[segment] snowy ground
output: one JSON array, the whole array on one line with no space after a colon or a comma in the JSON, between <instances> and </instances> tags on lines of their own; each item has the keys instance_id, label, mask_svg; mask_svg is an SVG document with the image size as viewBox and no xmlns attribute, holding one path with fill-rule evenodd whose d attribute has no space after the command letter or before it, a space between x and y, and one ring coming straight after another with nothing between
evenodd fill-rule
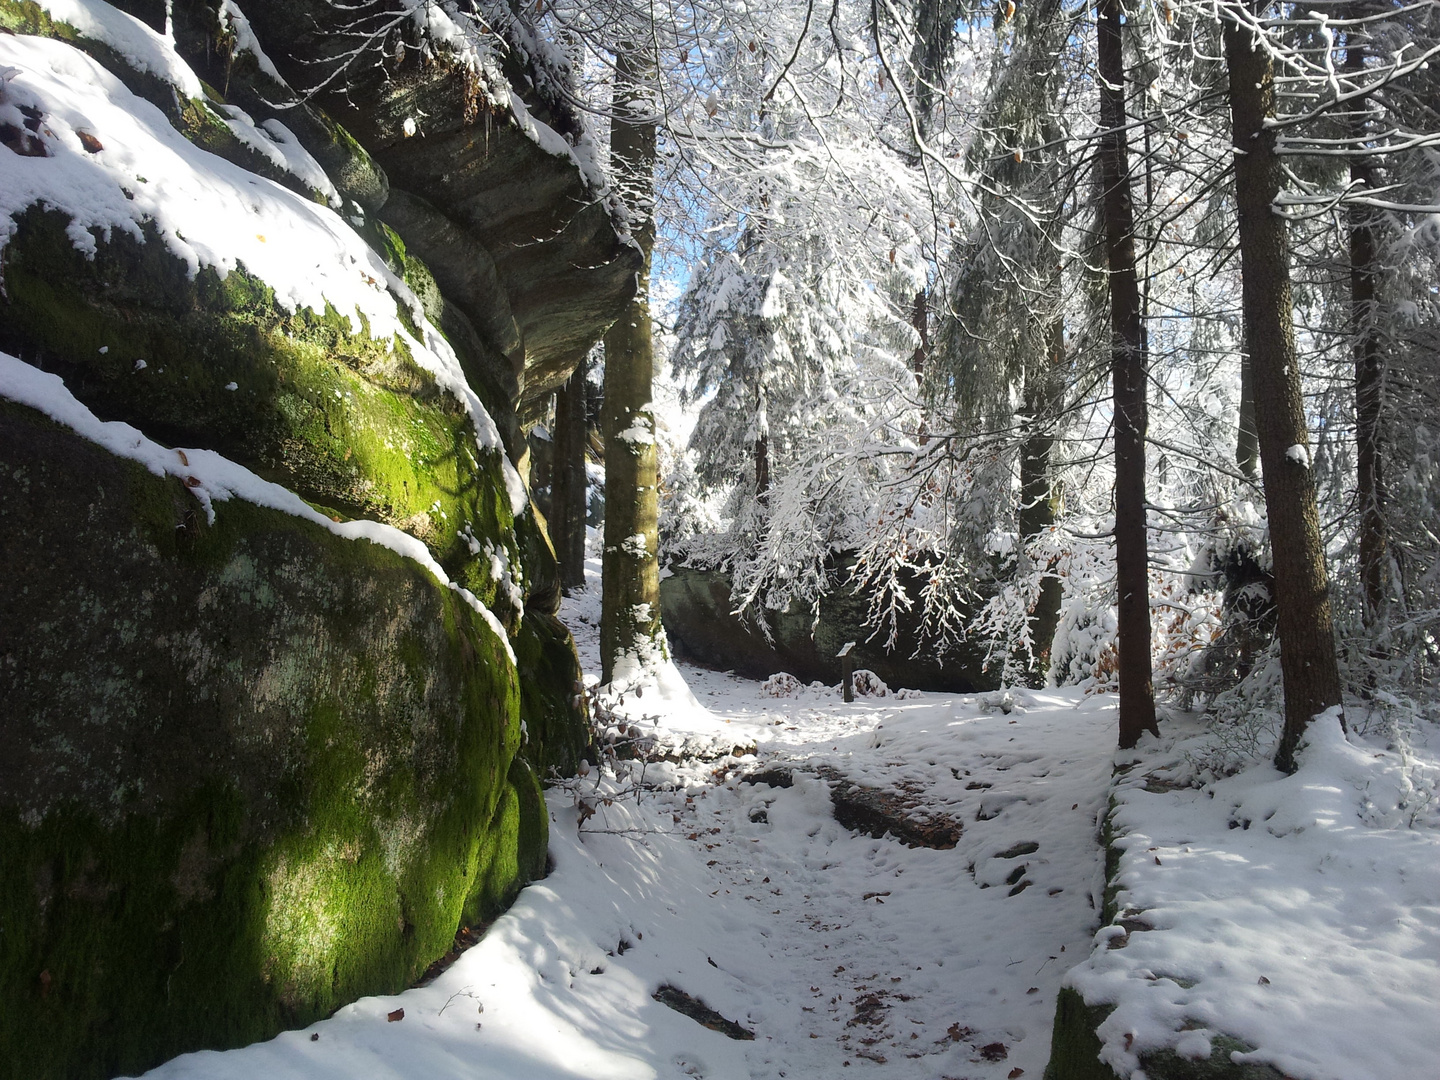
<instances>
[{"instance_id":1,"label":"snowy ground","mask_svg":"<svg viewBox=\"0 0 1440 1080\"><path fill-rule=\"evenodd\" d=\"M504 1078L909 1078L939 1080L1039 1077L1048 1059L1055 996L1063 980L1119 1007L1103 1028L1106 1056L1125 1076L1148 1047L1205 1055L1216 1031L1238 1035L1297 1080L1397 1080L1439 1075L1440 831L1435 811L1436 751L1413 737L1401 748L1320 722L1294 778L1263 768L1190 786L1203 755L1198 722L1167 721L1164 740L1146 740L1117 792L1124 926L1096 928L1103 867L1096 836L1115 762L1113 700L1062 692L874 697L845 706L833 689L803 688L775 698L758 682L681 666L705 712L667 702L660 723L642 717L656 695L626 702L643 733L702 756L600 771L549 795L555 868L432 986L348 1005L327 1021L239 1051L185 1055L148 1074L166 1080ZM963 826L955 848L935 851L853 833L833 820L825 768L899 797L933 822L947 816ZM753 1041L733 1041L651 998L662 985L677 987L755 1034ZM598 587L565 607L588 671L597 668ZM790 788L740 782L738 777L776 763L795 770Z\"/></svg>"},{"instance_id":2,"label":"snowy ground","mask_svg":"<svg viewBox=\"0 0 1440 1080\"><path fill-rule=\"evenodd\" d=\"M1440 731L1428 722L1387 723L1355 702L1349 708L1350 733L1330 714L1312 722L1291 777L1263 763L1219 779L1203 773L1212 739L1198 717L1167 721L1163 739L1145 741L1116 789L1121 924L1100 929L1096 950L1069 980L1093 1003L1119 1004L1101 1028L1105 1057L1123 1076L1137 1064L1137 1053L1163 1046L1200 1058L1211 1053L1213 1036L1222 1032L1256 1049L1232 1060L1270 1064L1297 1080L1411 1080L1440 1077Z\"/></svg>"},{"instance_id":3,"label":"snowy ground","mask_svg":"<svg viewBox=\"0 0 1440 1080\"><path fill-rule=\"evenodd\" d=\"M647 765L638 795L639 768L551 792L553 874L527 889L481 941L432 985L393 997L365 999L310 1027L239 1051L183 1055L147 1075L157 1078L509 1078L834 1077L954 1078L1039 1077L1047 1061L1055 997L1064 973L1090 946L1102 873L1095 828L1111 772L1114 711L1107 700L1078 703L1073 694L1017 694L1008 714L981 698L935 695L862 699L848 706L830 689L769 698L757 682L686 667L684 673L715 718L681 717L692 744L758 749L757 756ZM825 764L860 782L905 793L915 806L964 824L957 847L936 851L854 833L834 822L826 782L805 770ZM651 999L668 982L755 1033L754 1041L734 1041ZM566 607L587 665L593 669L599 589ZM789 789L736 781L763 762L784 762L798 769ZM582 825L577 799L597 807ZM1001 853L1029 844L1037 849L1005 858Z\"/></svg>"}]
</instances>

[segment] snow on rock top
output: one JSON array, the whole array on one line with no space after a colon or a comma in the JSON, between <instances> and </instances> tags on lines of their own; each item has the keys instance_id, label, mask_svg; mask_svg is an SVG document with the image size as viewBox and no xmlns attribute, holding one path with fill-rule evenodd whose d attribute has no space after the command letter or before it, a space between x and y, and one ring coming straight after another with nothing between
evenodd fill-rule
<instances>
[{"instance_id":1,"label":"snow on rock top","mask_svg":"<svg viewBox=\"0 0 1440 1080\"><path fill-rule=\"evenodd\" d=\"M138 71L147 72L169 83L187 97L198 98L204 96L201 81L175 51L170 41L140 20L100 0L41 0L40 6L54 19L74 27L81 35L109 46Z\"/></svg>"},{"instance_id":2,"label":"snow on rock top","mask_svg":"<svg viewBox=\"0 0 1440 1080\"><path fill-rule=\"evenodd\" d=\"M485 606L469 591L453 583L422 541L390 525L366 520L338 522L319 512L291 491L208 449L170 449L151 440L131 425L119 421L103 422L71 394L59 376L47 373L5 353L0 353L0 397L31 408L118 456L138 462L155 475L178 477L202 505L210 522L215 521L214 504L236 498L310 521L345 539L371 541L423 566L439 583L458 593L488 624L504 646L512 665L516 660L505 629Z\"/></svg>"},{"instance_id":3,"label":"snow on rock top","mask_svg":"<svg viewBox=\"0 0 1440 1080\"><path fill-rule=\"evenodd\" d=\"M551 155L568 159L575 165L590 188L597 191L606 189L607 181L590 140L585 140L578 146L572 146L562 135L532 115L522 99L511 90L508 103L519 130L542 150Z\"/></svg>"},{"instance_id":4,"label":"snow on rock top","mask_svg":"<svg viewBox=\"0 0 1440 1080\"><path fill-rule=\"evenodd\" d=\"M219 105L218 109L231 132L244 144L264 157L277 168L295 176L312 189L322 194L331 207L339 208L343 201L334 185L319 164L286 126L276 119L268 119L258 126L245 111L233 105Z\"/></svg>"},{"instance_id":5,"label":"snow on rock top","mask_svg":"<svg viewBox=\"0 0 1440 1080\"><path fill-rule=\"evenodd\" d=\"M468 408L481 449L502 451L499 431L466 380L457 357L444 337L428 322L411 290L337 213L189 143L154 105L136 96L92 58L63 42L14 35L0 37L0 66L17 68L0 103L0 121L22 126L21 105L43 112L40 133L47 156L0 155L0 252L16 232L15 217L36 205L70 216L67 233L78 250L94 256L98 236L107 239L117 229L143 241L145 225L153 227L168 250L187 265L192 275L207 267L224 276L241 266L273 288L278 306L324 312L327 302L348 319L354 332L403 340L418 363ZM136 40L149 45L148 60L172 70L182 67L199 92L198 81L163 38L97 0L57 0L50 9L59 17L81 11L133 32ZM318 182L325 174L278 123L266 133L291 170L303 169ZM511 511L519 514L528 503L522 480L501 453ZM399 304L404 304L425 340L417 340L401 322ZM81 141L82 132L102 147L92 154Z\"/></svg>"},{"instance_id":6,"label":"snow on rock top","mask_svg":"<svg viewBox=\"0 0 1440 1080\"><path fill-rule=\"evenodd\" d=\"M224 276L241 264L276 290L276 301L288 310L302 308L323 311L328 300L359 332L363 316L375 337L387 337L401 328L384 263L340 217L301 196L192 145L155 106L136 96L92 58L64 43L34 37L0 37L0 62L21 68L0 108L8 112L23 104L42 111L46 157L5 156L0 162L0 213L10 220L36 203L71 216L69 235L79 250L95 253L95 231L107 239L115 228L143 240L142 224L152 222L166 248L187 264L192 274L209 266ZM81 145L80 130L95 137L103 148L92 154ZM0 221L0 245L14 233L14 221Z\"/></svg>"},{"instance_id":7,"label":"snow on rock top","mask_svg":"<svg viewBox=\"0 0 1440 1080\"><path fill-rule=\"evenodd\" d=\"M234 0L224 0L221 9L221 16L228 24L235 38L233 49L234 53L248 53L253 56L260 71L279 85L284 86L288 85L274 64L261 47L247 18Z\"/></svg>"}]
</instances>

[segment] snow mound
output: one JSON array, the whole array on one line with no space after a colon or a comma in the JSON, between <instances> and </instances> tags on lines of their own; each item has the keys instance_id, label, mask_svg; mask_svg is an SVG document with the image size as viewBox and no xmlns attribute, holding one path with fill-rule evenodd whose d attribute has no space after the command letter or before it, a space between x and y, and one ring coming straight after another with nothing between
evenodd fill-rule
<instances>
[{"instance_id":1,"label":"snow mound","mask_svg":"<svg viewBox=\"0 0 1440 1080\"><path fill-rule=\"evenodd\" d=\"M780 672L771 675L761 687L762 695L775 698L784 698L794 696L805 688L803 683L796 677L786 672Z\"/></svg>"},{"instance_id":2,"label":"snow mound","mask_svg":"<svg viewBox=\"0 0 1440 1080\"><path fill-rule=\"evenodd\" d=\"M1118 903L1124 924L1101 928L1091 957L1071 973L1070 982L1091 1003L1117 1006L1100 1028L1104 1059L1123 1077L1139 1067L1139 1054L1169 1047L1181 1055L1204 1056L1217 1033L1237 1038L1254 1050L1232 1055L1234 1061L1267 1063L1297 1080L1395 1080L1434 1073L1436 1045L1435 1001L1440 999L1440 830L1434 799L1440 764L1432 747L1413 749L1345 733L1333 711L1311 724L1294 776L1262 765L1194 790L1154 782L1161 770L1183 771L1186 745L1157 744L1119 786L1113 820L1121 850Z\"/></svg>"},{"instance_id":3,"label":"snow mound","mask_svg":"<svg viewBox=\"0 0 1440 1080\"><path fill-rule=\"evenodd\" d=\"M873 670L861 668L853 671L853 686L855 694L865 697L883 698L890 694L890 688Z\"/></svg>"}]
</instances>

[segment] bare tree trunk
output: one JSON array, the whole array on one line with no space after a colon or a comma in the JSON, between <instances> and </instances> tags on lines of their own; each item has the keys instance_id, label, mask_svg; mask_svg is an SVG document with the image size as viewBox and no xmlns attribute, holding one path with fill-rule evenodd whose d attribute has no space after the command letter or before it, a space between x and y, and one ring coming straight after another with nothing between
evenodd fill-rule
<instances>
[{"instance_id":1,"label":"bare tree trunk","mask_svg":"<svg viewBox=\"0 0 1440 1080\"><path fill-rule=\"evenodd\" d=\"M754 454L756 497L758 502L763 505L768 504L768 496L771 483L768 444L768 436L763 434L754 441Z\"/></svg>"},{"instance_id":2,"label":"bare tree trunk","mask_svg":"<svg viewBox=\"0 0 1440 1080\"><path fill-rule=\"evenodd\" d=\"M919 340L911 358L911 369L915 376L917 384L923 381L930 349L928 291L922 288L918 290L914 298L911 318L912 326L916 330Z\"/></svg>"},{"instance_id":3,"label":"bare tree trunk","mask_svg":"<svg viewBox=\"0 0 1440 1080\"><path fill-rule=\"evenodd\" d=\"M1026 433L1020 449L1020 505L1018 523L1021 552L1027 552L1035 539L1055 524L1059 507L1059 494L1052 477L1051 458L1055 440L1055 414L1063 388L1064 350L1064 319L1056 319L1048 336L1048 363L1038 376L1028 375L1023 394L1023 407L1026 418ZM1042 686L1048 671L1053 639L1060 620L1063 591L1060 581L1049 572L1054 568L1052 562L1045 566L1038 599L1028 619L1034 658L1030 673L1031 685Z\"/></svg>"},{"instance_id":4,"label":"bare tree trunk","mask_svg":"<svg viewBox=\"0 0 1440 1080\"><path fill-rule=\"evenodd\" d=\"M1101 85L1101 125L1105 132L1100 149L1112 324L1112 364L1116 471L1114 488L1119 670L1119 746L1132 748L1146 730L1158 735L1152 681L1145 484L1145 439L1147 427L1146 358L1143 349L1125 113L1122 24L1120 0L1100 0L1097 29L1098 62Z\"/></svg>"},{"instance_id":5,"label":"bare tree trunk","mask_svg":"<svg viewBox=\"0 0 1440 1080\"><path fill-rule=\"evenodd\" d=\"M555 409L554 452L550 526L558 561L562 588L567 592L584 586L584 555L587 500L586 445L587 440L585 399L586 395L586 360L582 358L571 378L556 391Z\"/></svg>"},{"instance_id":6,"label":"bare tree trunk","mask_svg":"<svg viewBox=\"0 0 1440 1080\"><path fill-rule=\"evenodd\" d=\"M1239 417L1237 437L1236 461L1244 475L1252 478L1256 475L1259 459L1258 433L1256 427L1254 389L1251 362L1251 349L1247 339L1241 359Z\"/></svg>"},{"instance_id":7,"label":"bare tree trunk","mask_svg":"<svg viewBox=\"0 0 1440 1080\"><path fill-rule=\"evenodd\" d=\"M1285 706L1285 723L1275 762L1284 772L1294 770L1294 750L1314 715L1341 702L1326 567L1315 498L1293 324L1287 229L1273 208L1282 180L1273 133L1263 126L1275 107L1273 62L1248 27L1227 20L1224 29L1232 118L1246 338L1254 381L1257 429L1272 551ZM1251 15L1258 15L1254 0L1249 0Z\"/></svg>"},{"instance_id":8,"label":"bare tree trunk","mask_svg":"<svg viewBox=\"0 0 1440 1080\"><path fill-rule=\"evenodd\" d=\"M1375 236L1368 212L1360 206L1349 207L1352 302L1352 326L1355 337L1355 392L1357 459L1357 492L1360 512L1359 555L1366 624L1375 623L1385 603L1388 562L1388 538L1384 510L1384 483L1381 468L1380 437L1383 376L1383 363L1375 322L1376 289L1374 264L1376 253ZM1360 170L1352 166L1352 177Z\"/></svg>"},{"instance_id":9,"label":"bare tree trunk","mask_svg":"<svg viewBox=\"0 0 1440 1080\"><path fill-rule=\"evenodd\" d=\"M1384 514L1385 495L1380 452L1382 399L1384 370L1376 319L1376 269L1377 245L1374 226L1374 211L1352 203L1348 209L1351 291L1351 328L1354 341L1357 466L1357 494L1360 513L1359 558L1366 625L1373 624L1380 616L1387 597L1388 532ZM1345 70L1356 73L1364 68L1367 48L1362 31L1353 31L1347 46ZM1349 175L1353 184L1368 189L1376 186L1370 162L1352 158ZM1364 122L1355 119L1351 128L1358 141L1364 134Z\"/></svg>"},{"instance_id":10,"label":"bare tree trunk","mask_svg":"<svg viewBox=\"0 0 1440 1080\"><path fill-rule=\"evenodd\" d=\"M654 59L643 44L620 49L617 61L611 140L612 172L625 191L632 218L632 233L644 256L635 296L605 337L606 361L602 423L604 441L606 508L602 570L601 683L612 683L621 658L633 658L643 664L665 649L659 599L657 458L652 407L654 353L649 305L649 280L654 239L654 168L656 156L656 128L649 88L654 80Z\"/></svg>"}]
</instances>

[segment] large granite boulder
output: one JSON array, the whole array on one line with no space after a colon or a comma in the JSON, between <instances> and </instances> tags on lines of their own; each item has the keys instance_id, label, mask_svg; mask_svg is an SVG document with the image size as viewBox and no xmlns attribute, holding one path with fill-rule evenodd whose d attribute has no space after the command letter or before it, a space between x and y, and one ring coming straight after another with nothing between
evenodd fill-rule
<instances>
[{"instance_id":1,"label":"large granite boulder","mask_svg":"<svg viewBox=\"0 0 1440 1080\"><path fill-rule=\"evenodd\" d=\"M892 688L964 692L992 689L998 685L995 676L983 669L984 650L974 646L953 647L942 654L925 640L916 619L902 619L896 647L888 650L867 625L868 603L851 588L840 583L822 599L818 618L808 610L763 611L763 630L752 615L735 615L730 580L724 571L672 566L660 582L664 626L672 646L678 653L704 665L760 678L784 671L805 680L836 684L842 676L838 653L848 641L856 643L850 655L855 669L871 669Z\"/></svg>"},{"instance_id":2,"label":"large granite boulder","mask_svg":"<svg viewBox=\"0 0 1440 1080\"><path fill-rule=\"evenodd\" d=\"M403 989L450 946L457 927L496 915L524 882L544 872L546 820L534 775L520 755L520 685L501 636L460 597L414 562L367 541L340 538L313 523L236 499L217 504L213 525L179 479L158 477L20 406L0 402L0 678L0 994L0 1076L99 1077L136 1072L184 1050L246 1043L322 1017L357 996Z\"/></svg>"},{"instance_id":3,"label":"large granite boulder","mask_svg":"<svg viewBox=\"0 0 1440 1080\"><path fill-rule=\"evenodd\" d=\"M285 491L303 514L239 496L210 502L196 477L156 474L25 405L0 381L0 888L0 1077L87 1077L139 1071L183 1050L238 1045L323 1016L360 995L401 990L450 947L458 927L491 918L545 867L547 820L539 779L573 770L589 739L574 643L554 615L559 591L553 552L524 486L520 416L604 330L629 297L637 261L575 157L520 130L521 111L446 109L460 70L442 54L400 70L365 103L343 95L300 100L260 47L303 69L285 34L306 5L259 5L247 21L229 4L172 5L173 39L151 33L99 2L65 9L105 17L76 27L31 0L0 0L0 44L28 51L10 88L27 126L0 124L0 350L59 377L85 415L131 424L146 445L211 456ZM242 236L252 252L325 214L316 272L367 294L371 309L299 301L238 254L214 251L214 236L179 235L159 196L153 217L126 209L156 190L141 157L108 197L108 220L81 199L143 129L171 154L175 135L245 171L206 176L267 201L271 235ZM416 141L382 104L399 92L424 94L438 126ZM71 146L78 107L66 88L131 112ZM431 134L464 172L442 177ZM161 27L167 5L123 5ZM47 168L83 184L46 186ZM405 543L370 543L376 529Z\"/></svg>"}]
</instances>

